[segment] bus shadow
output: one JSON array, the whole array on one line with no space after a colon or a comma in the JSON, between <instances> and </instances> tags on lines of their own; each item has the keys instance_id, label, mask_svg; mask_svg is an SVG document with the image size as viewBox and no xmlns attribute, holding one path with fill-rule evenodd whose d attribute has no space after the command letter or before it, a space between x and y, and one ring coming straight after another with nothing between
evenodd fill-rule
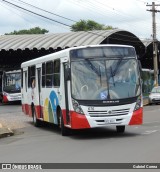
<instances>
[{"instance_id":1,"label":"bus shadow","mask_svg":"<svg viewBox=\"0 0 160 172\"><path fill-rule=\"evenodd\" d=\"M16 105L21 105L21 101L17 101L13 102L9 102L5 103L0 102L0 106L11 105L9 106Z\"/></svg>"},{"instance_id":2,"label":"bus shadow","mask_svg":"<svg viewBox=\"0 0 160 172\"><path fill-rule=\"evenodd\" d=\"M140 135L140 133L139 133L128 131L127 130L123 133L119 133L117 132L115 127L101 127L99 128L87 129L75 130L71 130L71 133L67 136L65 137L70 137L72 139L90 139L96 139L113 138L132 137L134 137ZM45 122L41 122L41 126L39 128L43 130L53 132L58 135L61 135L61 129L56 125L49 123ZM34 124L32 122L28 122L32 125Z\"/></svg>"},{"instance_id":3,"label":"bus shadow","mask_svg":"<svg viewBox=\"0 0 160 172\"><path fill-rule=\"evenodd\" d=\"M140 134L128 132L127 131L123 133L118 133L115 129L108 127L102 127L100 128L87 129L81 130L75 130L73 135L71 135L71 138L76 139L95 139L114 138L130 137L134 137Z\"/></svg>"}]
</instances>

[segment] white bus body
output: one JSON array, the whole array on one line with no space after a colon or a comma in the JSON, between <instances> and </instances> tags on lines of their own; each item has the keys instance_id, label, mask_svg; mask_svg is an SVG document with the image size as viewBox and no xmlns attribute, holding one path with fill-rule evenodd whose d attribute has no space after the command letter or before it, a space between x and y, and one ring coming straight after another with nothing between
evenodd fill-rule
<instances>
[{"instance_id":1,"label":"white bus body","mask_svg":"<svg viewBox=\"0 0 160 172\"><path fill-rule=\"evenodd\" d=\"M138 61L136 55L135 50L132 46L114 45L94 45L89 46L75 47L64 50L22 63L21 67L23 72L22 79L22 85L21 89L22 95L22 111L32 117L35 125L39 125L41 121L45 121L59 125L63 135L67 135L71 129L79 129L109 126L113 125L116 126L118 132L124 132L125 128L125 125L138 125L142 124L143 116L143 107L140 75Z\"/></svg>"},{"instance_id":2,"label":"white bus body","mask_svg":"<svg viewBox=\"0 0 160 172\"><path fill-rule=\"evenodd\" d=\"M12 70L14 71L9 71L5 72L4 70L2 77L2 103L6 103L10 102L21 101L21 70Z\"/></svg>"}]
</instances>

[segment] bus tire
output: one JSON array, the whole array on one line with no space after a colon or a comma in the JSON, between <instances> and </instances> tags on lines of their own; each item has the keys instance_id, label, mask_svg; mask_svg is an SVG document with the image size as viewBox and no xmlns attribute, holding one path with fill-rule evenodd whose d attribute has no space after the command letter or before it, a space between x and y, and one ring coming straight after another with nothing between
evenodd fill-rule
<instances>
[{"instance_id":1,"label":"bus tire","mask_svg":"<svg viewBox=\"0 0 160 172\"><path fill-rule=\"evenodd\" d=\"M64 136L69 136L71 134L71 130L68 128L64 126L64 122L62 113L61 111L60 117L60 121L61 135Z\"/></svg>"},{"instance_id":2,"label":"bus tire","mask_svg":"<svg viewBox=\"0 0 160 172\"><path fill-rule=\"evenodd\" d=\"M125 131L125 126L116 126L116 129L118 133L124 133Z\"/></svg>"},{"instance_id":3,"label":"bus tire","mask_svg":"<svg viewBox=\"0 0 160 172\"><path fill-rule=\"evenodd\" d=\"M35 109L34 105L32 105L32 115L33 123L35 127L40 127L40 122L37 118L36 116Z\"/></svg>"}]
</instances>

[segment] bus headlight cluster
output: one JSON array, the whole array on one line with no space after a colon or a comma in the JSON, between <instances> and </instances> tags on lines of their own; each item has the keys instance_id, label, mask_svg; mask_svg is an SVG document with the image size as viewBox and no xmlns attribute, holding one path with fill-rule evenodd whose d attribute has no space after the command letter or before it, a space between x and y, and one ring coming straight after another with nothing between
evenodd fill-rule
<instances>
[{"instance_id":1,"label":"bus headlight cluster","mask_svg":"<svg viewBox=\"0 0 160 172\"><path fill-rule=\"evenodd\" d=\"M73 99L72 98L72 102L74 111L80 114L84 114L84 113L81 107L77 101Z\"/></svg>"},{"instance_id":2,"label":"bus headlight cluster","mask_svg":"<svg viewBox=\"0 0 160 172\"><path fill-rule=\"evenodd\" d=\"M136 102L135 108L134 111L139 109L141 106L141 96L139 96Z\"/></svg>"},{"instance_id":3,"label":"bus headlight cluster","mask_svg":"<svg viewBox=\"0 0 160 172\"><path fill-rule=\"evenodd\" d=\"M8 93L4 92L3 93L4 96L8 96Z\"/></svg>"}]
</instances>

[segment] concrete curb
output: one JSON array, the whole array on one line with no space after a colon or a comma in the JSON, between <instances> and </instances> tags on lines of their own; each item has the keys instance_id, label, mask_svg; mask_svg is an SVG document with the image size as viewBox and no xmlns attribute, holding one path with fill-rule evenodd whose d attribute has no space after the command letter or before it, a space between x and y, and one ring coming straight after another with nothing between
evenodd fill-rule
<instances>
[{"instance_id":1,"label":"concrete curb","mask_svg":"<svg viewBox=\"0 0 160 172\"><path fill-rule=\"evenodd\" d=\"M2 125L0 122L0 138L6 137L14 135L13 131L9 128L7 128L3 126Z\"/></svg>"},{"instance_id":2,"label":"concrete curb","mask_svg":"<svg viewBox=\"0 0 160 172\"><path fill-rule=\"evenodd\" d=\"M144 106L149 104L149 98L144 98L143 100L143 104Z\"/></svg>"}]
</instances>

